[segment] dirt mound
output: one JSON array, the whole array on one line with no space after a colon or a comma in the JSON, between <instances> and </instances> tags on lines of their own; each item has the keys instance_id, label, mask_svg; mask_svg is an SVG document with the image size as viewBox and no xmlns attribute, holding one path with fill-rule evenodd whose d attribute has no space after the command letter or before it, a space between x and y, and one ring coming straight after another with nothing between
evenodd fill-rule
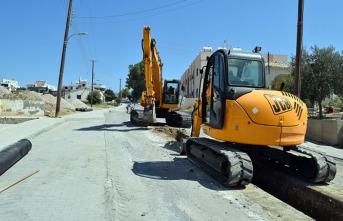
<instances>
[{"instance_id":1,"label":"dirt mound","mask_svg":"<svg viewBox=\"0 0 343 221\"><path fill-rule=\"evenodd\" d=\"M16 100L26 100L39 101L43 101L41 97L42 96L37 93L32 91L23 90L19 90L21 91L16 91L16 92L3 95L3 99Z\"/></svg>"},{"instance_id":2,"label":"dirt mound","mask_svg":"<svg viewBox=\"0 0 343 221\"><path fill-rule=\"evenodd\" d=\"M56 105L57 99L57 98L50 94L46 94L42 95L42 96L45 102L50 103L54 105ZM62 98L61 97L60 106L62 108L68 108L74 110L75 110L75 106L68 102Z\"/></svg>"},{"instance_id":3,"label":"dirt mound","mask_svg":"<svg viewBox=\"0 0 343 221\"><path fill-rule=\"evenodd\" d=\"M75 98L67 100L67 102L68 102L73 106L76 108L83 108L88 107L87 105L80 100L78 99L73 99Z\"/></svg>"},{"instance_id":4,"label":"dirt mound","mask_svg":"<svg viewBox=\"0 0 343 221\"><path fill-rule=\"evenodd\" d=\"M9 89L8 91L5 87L1 86L0 87L0 97L1 97L6 94L10 94Z\"/></svg>"},{"instance_id":5,"label":"dirt mound","mask_svg":"<svg viewBox=\"0 0 343 221\"><path fill-rule=\"evenodd\" d=\"M4 87L0 87L0 95L3 99L16 100L24 100L39 101L43 101L44 103L45 115L48 116L55 116L57 98L54 96L50 94L46 94L42 95L36 92L32 91L22 90L11 93L5 88ZM88 106L81 101L76 99L72 99L67 101L62 98L61 97L60 108L60 115L70 114L71 113L75 112L76 107L77 108L86 107Z\"/></svg>"},{"instance_id":6,"label":"dirt mound","mask_svg":"<svg viewBox=\"0 0 343 221\"><path fill-rule=\"evenodd\" d=\"M183 129L168 127L155 127L150 130L154 133L163 134L169 137L171 137L178 141L180 141L180 138L183 137L189 136L189 132L186 131L188 130Z\"/></svg>"}]
</instances>

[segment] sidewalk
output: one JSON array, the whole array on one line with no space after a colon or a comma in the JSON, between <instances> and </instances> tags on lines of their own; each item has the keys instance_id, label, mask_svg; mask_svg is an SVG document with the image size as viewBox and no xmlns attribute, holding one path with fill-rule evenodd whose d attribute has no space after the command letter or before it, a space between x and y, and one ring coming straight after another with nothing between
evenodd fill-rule
<instances>
[{"instance_id":1,"label":"sidewalk","mask_svg":"<svg viewBox=\"0 0 343 221\"><path fill-rule=\"evenodd\" d=\"M18 124L1 124L0 131L0 151L8 146L17 142L22 139L26 138L27 139L31 139L47 131L48 131L61 124L68 121L91 120L98 120L104 119L106 113L112 110L110 107L105 109L96 110L85 112L77 112L74 114L63 116L59 118L40 117L37 119L31 120Z\"/></svg>"}]
</instances>

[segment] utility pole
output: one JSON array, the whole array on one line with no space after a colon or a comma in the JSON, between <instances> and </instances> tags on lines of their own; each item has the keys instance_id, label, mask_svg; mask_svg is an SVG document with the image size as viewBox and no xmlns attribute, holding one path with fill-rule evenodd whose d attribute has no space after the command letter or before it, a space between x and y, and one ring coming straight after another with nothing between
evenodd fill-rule
<instances>
[{"instance_id":1,"label":"utility pole","mask_svg":"<svg viewBox=\"0 0 343 221\"><path fill-rule=\"evenodd\" d=\"M301 82L300 77L300 71L302 51L302 45L303 25L303 14L304 4L304 0L298 0L298 15L297 32L297 36L296 55L295 74L294 94L295 95L299 97L300 97L300 90L301 90L300 86Z\"/></svg>"},{"instance_id":2,"label":"utility pole","mask_svg":"<svg viewBox=\"0 0 343 221\"><path fill-rule=\"evenodd\" d=\"M94 93L93 95L94 85L94 62L96 62L96 60L90 60L92 63L92 80L91 95L91 108L93 103L93 99Z\"/></svg>"},{"instance_id":3,"label":"utility pole","mask_svg":"<svg viewBox=\"0 0 343 221\"><path fill-rule=\"evenodd\" d=\"M66 24L64 39L63 45L61 62L60 69L58 85L57 98L55 116L56 118L59 117L60 105L61 97L61 93L63 74L65 59L65 57L68 40L68 36L70 20L70 16L72 12L72 0L70 0L69 3L67 19Z\"/></svg>"},{"instance_id":4,"label":"utility pole","mask_svg":"<svg viewBox=\"0 0 343 221\"><path fill-rule=\"evenodd\" d=\"M123 79L119 79L120 81L120 85L119 98L122 98L121 93L121 80Z\"/></svg>"}]
</instances>

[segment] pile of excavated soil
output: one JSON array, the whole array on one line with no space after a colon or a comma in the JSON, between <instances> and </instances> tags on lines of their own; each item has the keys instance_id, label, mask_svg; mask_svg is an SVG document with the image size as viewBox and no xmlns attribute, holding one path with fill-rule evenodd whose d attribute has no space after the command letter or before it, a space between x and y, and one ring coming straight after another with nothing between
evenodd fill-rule
<instances>
[{"instance_id":1,"label":"pile of excavated soil","mask_svg":"<svg viewBox=\"0 0 343 221\"><path fill-rule=\"evenodd\" d=\"M80 100L78 99L73 99L75 98L67 100L67 102L68 102L76 108L84 108L88 107L87 105Z\"/></svg>"},{"instance_id":2,"label":"pile of excavated soil","mask_svg":"<svg viewBox=\"0 0 343 221\"><path fill-rule=\"evenodd\" d=\"M0 86L0 99L3 95L8 94L12 93L4 87L2 86Z\"/></svg>"},{"instance_id":3,"label":"pile of excavated soil","mask_svg":"<svg viewBox=\"0 0 343 221\"><path fill-rule=\"evenodd\" d=\"M42 96L42 100L43 98L44 102L50 103L54 105L56 105L57 99L57 98L50 94L45 94L43 95ZM62 108L76 109L75 108L75 106L74 106L62 98L61 97L60 106Z\"/></svg>"},{"instance_id":4,"label":"pile of excavated soil","mask_svg":"<svg viewBox=\"0 0 343 221\"><path fill-rule=\"evenodd\" d=\"M16 100L27 100L38 101L42 101L41 95L38 94L38 93L31 91L22 90L12 93L6 94L2 96L3 99Z\"/></svg>"},{"instance_id":5,"label":"pile of excavated soil","mask_svg":"<svg viewBox=\"0 0 343 221\"><path fill-rule=\"evenodd\" d=\"M163 134L167 136L167 137L171 137L177 140L178 141L180 141L181 137L184 138L187 136L190 136L190 132L185 129L180 128L164 127L152 127L151 130L154 133L162 135Z\"/></svg>"},{"instance_id":6,"label":"pile of excavated soil","mask_svg":"<svg viewBox=\"0 0 343 221\"><path fill-rule=\"evenodd\" d=\"M1 87L0 88L0 99L21 100L42 101L44 102L45 114L47 116L55 116L57 98L50 94L46 94L42 95L37 93L38 92L23 90L17 91L13 93L8 92L7 88ZM86 107L88 106L81 101L76 99L72 99L67 101L62 98L61 97L60 108L60 115L62 115L69 114L75 112L76 107L77 108Z\"/></svg>"}]
</instances>

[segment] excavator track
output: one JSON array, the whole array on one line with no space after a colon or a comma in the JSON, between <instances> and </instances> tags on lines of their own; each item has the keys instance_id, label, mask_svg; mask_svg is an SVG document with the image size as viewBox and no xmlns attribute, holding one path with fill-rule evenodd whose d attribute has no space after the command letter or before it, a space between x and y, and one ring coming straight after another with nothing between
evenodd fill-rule
<instances>
[{"instance_id":1,"label":"excavator track","mask_svg":"<svg viewBox=\"0 0 343 221\"><path fill-rule=\"evenodd\" d=\"M186 142L186 150L187 158L193 163L208 173L222 184L229 187L236 186L242 186L247 185L251 182L253 175L253 167L252 162L249 156L245 153L229 146L227 143L205 138L189 138Z\"/></svg>"},{"instance_id":2,"label":"excavator track","mask_svg":"<svg viewBox=\"0 0 343 221\"><path fill-rule=\"evenodd\" d=\"M167 117L166 118L166 122L168 126L184 128L190 128L192 124L192 122L191 115L187 113L180 111L171 111L173 112L169 112Z\"/></svg>"},{"instance_id":3,"label":"excavator track","mask_svg":"<svg viewBox=\"0 0 343 221\"><path fill-rule=\"evenodd\" d=\"M294 176L311 183L329 182L335 178L336 172L336 165L332 158L310 150L296 146L296 147L289 152L278 150L280 154L272 154L275 156L282 156L283 154L283 159L289 158L292 159L288 162L278 159L260 160L257 161L267 164L283 171ZM255 161L254 157L251 158Z\"/></svg>"}]
</instances>

